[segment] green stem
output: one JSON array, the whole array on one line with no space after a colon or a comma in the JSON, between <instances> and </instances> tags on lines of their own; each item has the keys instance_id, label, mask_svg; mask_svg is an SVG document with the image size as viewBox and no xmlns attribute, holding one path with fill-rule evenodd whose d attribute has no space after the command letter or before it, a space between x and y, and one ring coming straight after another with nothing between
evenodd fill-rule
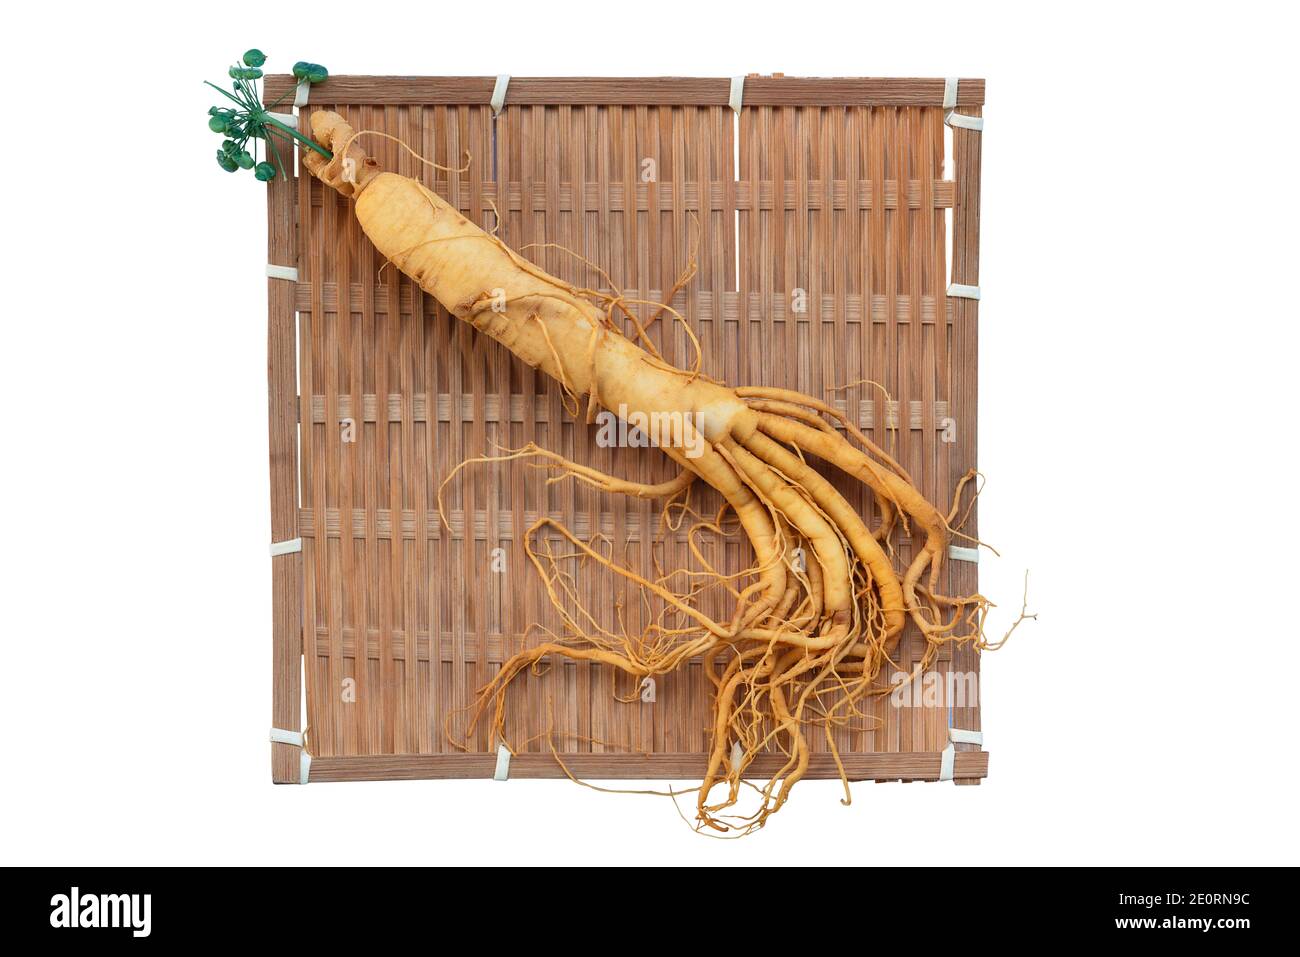
<instances>
[{"instance_id":1,"label":"green stem","mask_svg":"<svg viewBox=\"0 0 1300 957\"><path fill-rule=\"evenodd\" d=\"M263 121L272 125L296 139L301 143L317 152L328 160L332 160L333 154L292 128L276 119L268 113L263 115Z\"/></svg>"},{"instance_id":2,"label":"green stem","mask_svg":"<svg viewBox=\"0 0 1300 957\"><path fill-rule=\"evenodd\" d=\"M273 109L296 92L296 87L290 87L287 91L271 103L266 105L266 109Z\"/></svg>"},{"instance_id":3,"label":"green stem","mask_svg":"<svg viewBox=\"0 0 1300 957\"><path fill-rule=\"evenodd\" d=\"M204 81L205 84L210 86L240 106L247 108L245 103L237 97L220 87L210 81Z\"/></svg>"},{"instance_id":4,"label":"green stem","mask_svg":"<svg viewBox=\"0 0 1300 957\"><path fill-rule=\"evenodd\" d=\"M280 174L282 178L287 178L287 174L282 160L273 139L268 136L267 139L268 150L273 157Z\"/></svg>"}]
</instances>

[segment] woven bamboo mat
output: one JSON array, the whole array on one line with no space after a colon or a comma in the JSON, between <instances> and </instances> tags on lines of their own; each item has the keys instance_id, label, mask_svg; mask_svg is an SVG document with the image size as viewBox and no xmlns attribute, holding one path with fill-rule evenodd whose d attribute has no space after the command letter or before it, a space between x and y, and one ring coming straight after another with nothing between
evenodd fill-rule
<instances>
[{"instance_id":1,"label":"woven bamboo mat","mask_svg":"<svg viewBox=\"0 0 1300 957\"><path fill-rule=\"evenodd\" d=\"M834 400L879 444L888 444L931 500L946 506L957 478L975 464L976 301L946 296L948 283L978 284L980 133L944 127L944 80L748 78L738 116L728 107L728 79L514 79L499 117L489 109L493 78L336 77L312 89L309 107L339 110L356 128L386 132L455 174L424 167L393 143L374 136L365 145L388 168L417 178L552 273L577 284L661 300L698 242L699 275L672 300L700 337L705 371L731 384L784 386ZM302 551L275 557L274 725L297 730L305 692L312 780L491 776L495 757L482 732L461 752L443 734L444 717L467 704L504 658L538 639L529 626L559 627L520 543L538 514L552 514L582 536L603 533L618 556L643 569L686 565L684 532L656 541L657 505L605 495L514 461L465 470L446 490L451 530L440 526L434 498L441 480L464 458L532 441L599 469L640 481L663 481L675 470L656 450L600 447L595 429L565 413L558 386L448 314L374 253L343 198L304 173L269 184L270 262L297 268L297 280L269 279L270 410L273 541L302 538ZM549 729L575 774L603 777L699 777L706 747L711 685L697 662L660 680L652 703L600 665L570 662L515 682L507 704L516 776L562 776L541 733ZM836 742L852 778L935 779L948 726L979 729L979 704L968 695L960 708L943 699L896 707L882 696ZM636 629L648 612L620 579L594 573L577 580L585 604ZM660 321L652 335L668 360L688 365L692 348L681 327ZM974 784L986 773L987 755L959 746L956 778ZM714 555L727 573L749 565L748 545L718 541ZM936 672L976 673L975 652L943 650ZM976 591L975 565L948 562L949 593ZM981 114L983 81L961 80L957 107L966 115ZM298 780L297 750L275 745L274 780ZM878 520L861 484L825 472L862 513ZM824 742L818 741L809 776L836 774ZM923 642L909 630L901 645L903 668L920 659ZM268 101L286 92L288 77L269 77ZM896 531L893 545L905 565L912 544ZM945 179L945 132L954 146Z\"/></svg>"}]
</instances>

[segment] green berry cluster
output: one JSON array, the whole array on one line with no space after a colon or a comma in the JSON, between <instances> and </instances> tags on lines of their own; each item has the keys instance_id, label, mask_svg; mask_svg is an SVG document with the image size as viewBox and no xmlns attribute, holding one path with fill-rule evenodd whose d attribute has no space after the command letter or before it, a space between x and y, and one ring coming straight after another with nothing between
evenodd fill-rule
<instances>
[{"instance_id":1,"label":"green berry cluster","mask_svg":"<svg viewBox=\"0 0 1300 957\"><path fill-rule=\"evenodd\" d=\"M224 137L216 156L218 166L228 172L251 169L259 181L269 181L285 171L275 140L280 139L287 144L295 140L329 158L332 154L288 125L275 118L271 111L293 91L268 106L263 106L258 85L263 76L262 68L267 58L262 51L254 48L245 52L239 63L230 67L228 73L232 81L230 91L208 82L235 105L211 107L208 112L208 128ZM324 81L329 76L326 67L300 60L292 69L294 77L312 84ZM259 141L265 144L266 158L259 161Z\"/></svg>"}]
</instances>

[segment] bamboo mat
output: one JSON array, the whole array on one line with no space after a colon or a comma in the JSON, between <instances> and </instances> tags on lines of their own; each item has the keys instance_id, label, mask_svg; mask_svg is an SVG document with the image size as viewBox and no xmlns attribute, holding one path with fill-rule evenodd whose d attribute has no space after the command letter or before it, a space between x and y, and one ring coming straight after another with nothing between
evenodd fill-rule
<instances>
[{"instance_id":1,"label":"bamboo mat","mask_svg":"<svg viewBox=\"0 0 1300 957\"><path fill-rule=\"evenodd\" d=\"M355 128L386 132L456 174L431 170L379 136L364 143L386 168L417 178L546 270L577 284L659 301L698 244L699 275L672 300L701 339L705 371L732 385L786 386L839 403L878 444L890 445L930 500L946 507L957 479L975 463L976 301L946 296L948 282L978 283L980 133L952 129L952 178L945 178L944 80L805 79L749 77L739 116L729 108L727 79L514 79L499 117L489 109L493 78L336 77L312 89L309 107L339 110ZM303 539L302 551L274 558L274 726L296 730L305 693L312 780L491 776L496 757L482 731L460 752L443 735L444 718L469 703L503 660L560 624L520 544L534 518L549 513L583 536L605 534L614 553L642 570L688 564L684 530L655 544L657 505L610 496L512 461L467 469L446 489L451 529L441 528L434 503L438 485L462 459L533 441L598 469L639 481L663 481L676 471L657 450L598 447L595 429L566 414L557 385L451 316L375 253L343 199L304 172L268 184L270 263L297 266L298 281L268 280L272 540ZM513 776L562 776L541 733L549 730L573 773L603 777L698 777L703 768L712 687L698 661L658 681L654 703L598 664L566 663L516 681L506 698ZM893 706L882 696L856 726L836 733L851 778L935 779L948 726L979 729L978 703ZM586 606L635 630L648 614L622 580L594 573L577 579ZM651 334L668 360L689 365L692 347L680 326L659 321ZM976 784L987 770L987 755L958 745L957 781ZM978 654L945 648L934 670L977 673ZM749 547L732 539L714 552L726 573L749 565ZM878 522L863 485L825 471L851 503ZM975 565L948 562L949 593L976 591ZM273 779L298 780L297 750L275 745ZM981 114L983 81L962 80L957 105L968 115ZM904 668L919 660L924 644L910 626L900 646ZM836 775L824 741L817 741L809 777ZM288 77L268 77L268 101L289 89ZM899 562L909 561L912 543L894 533Z\"/></svg>"}]
</instances>

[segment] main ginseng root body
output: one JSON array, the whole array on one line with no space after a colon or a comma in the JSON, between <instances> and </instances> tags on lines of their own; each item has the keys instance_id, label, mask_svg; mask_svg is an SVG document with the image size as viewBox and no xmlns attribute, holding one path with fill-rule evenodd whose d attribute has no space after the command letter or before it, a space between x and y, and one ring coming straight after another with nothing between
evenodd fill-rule
<instances>
[{"instance_id":1,"label":"main ginseng root body","mask_svg":"<svg viewBox=\"0 0 1300 957\"><path fill-rule=\"evenodd\" d=\"M768 388L728 388L694 371L675 368L660 357L623 296L574 287L544 272L476 225L415 179L381 170L359 145L360 136L336 113L318 112L312 116L312 134L335 158L306 153L305 162L318 178L354 199L358 221L378 251L447 309L561 384L571 411L590 416L600 405L629 417L667 415L691 432L661 449L682 468L679 478L653 487L625 481L532 447L513 454L543 457L567 474L611 493L676 499L698 480L717 490L752 546L755 558L747 575L726 577L707 569L735 598L730 617L712 618L699 610L695 586L682 586L673 574L646 579L545 517L530 530L528 551L566 631L506 661L469 711L466 735L489 714L494 734L504 739L504 691L511 681L549 656L605 663L637 681L672 671L699 657L716 686L709 758L696 804L699 824L723 831L758 827L781 806L808 766L810 734L823 735L834 752L833 728L859 716L856 704L881 688L877 678L909 618L933 647L945 641L982 641L986 602L979 596L955 598L939 594L938 585L962 488L956 489L952 512L945 516L916 490L906 472L830 405L807 395ZM549 549L531 544L545 525L545 539L566 538L575 554L636 582L667 613L641 634L630 635L602 627L595 617L577 609ZM812 457L831 464L869 486L883 520L875 532L808 460ZM760 787L758 809L744 816L733 811L753 757L774 750L786 756L785 764ZM909 566L897 572L883 543L898 523L906 524L917 546ZM700 525L717 531L723 516Z\"/></svg>"}]
</instances>

